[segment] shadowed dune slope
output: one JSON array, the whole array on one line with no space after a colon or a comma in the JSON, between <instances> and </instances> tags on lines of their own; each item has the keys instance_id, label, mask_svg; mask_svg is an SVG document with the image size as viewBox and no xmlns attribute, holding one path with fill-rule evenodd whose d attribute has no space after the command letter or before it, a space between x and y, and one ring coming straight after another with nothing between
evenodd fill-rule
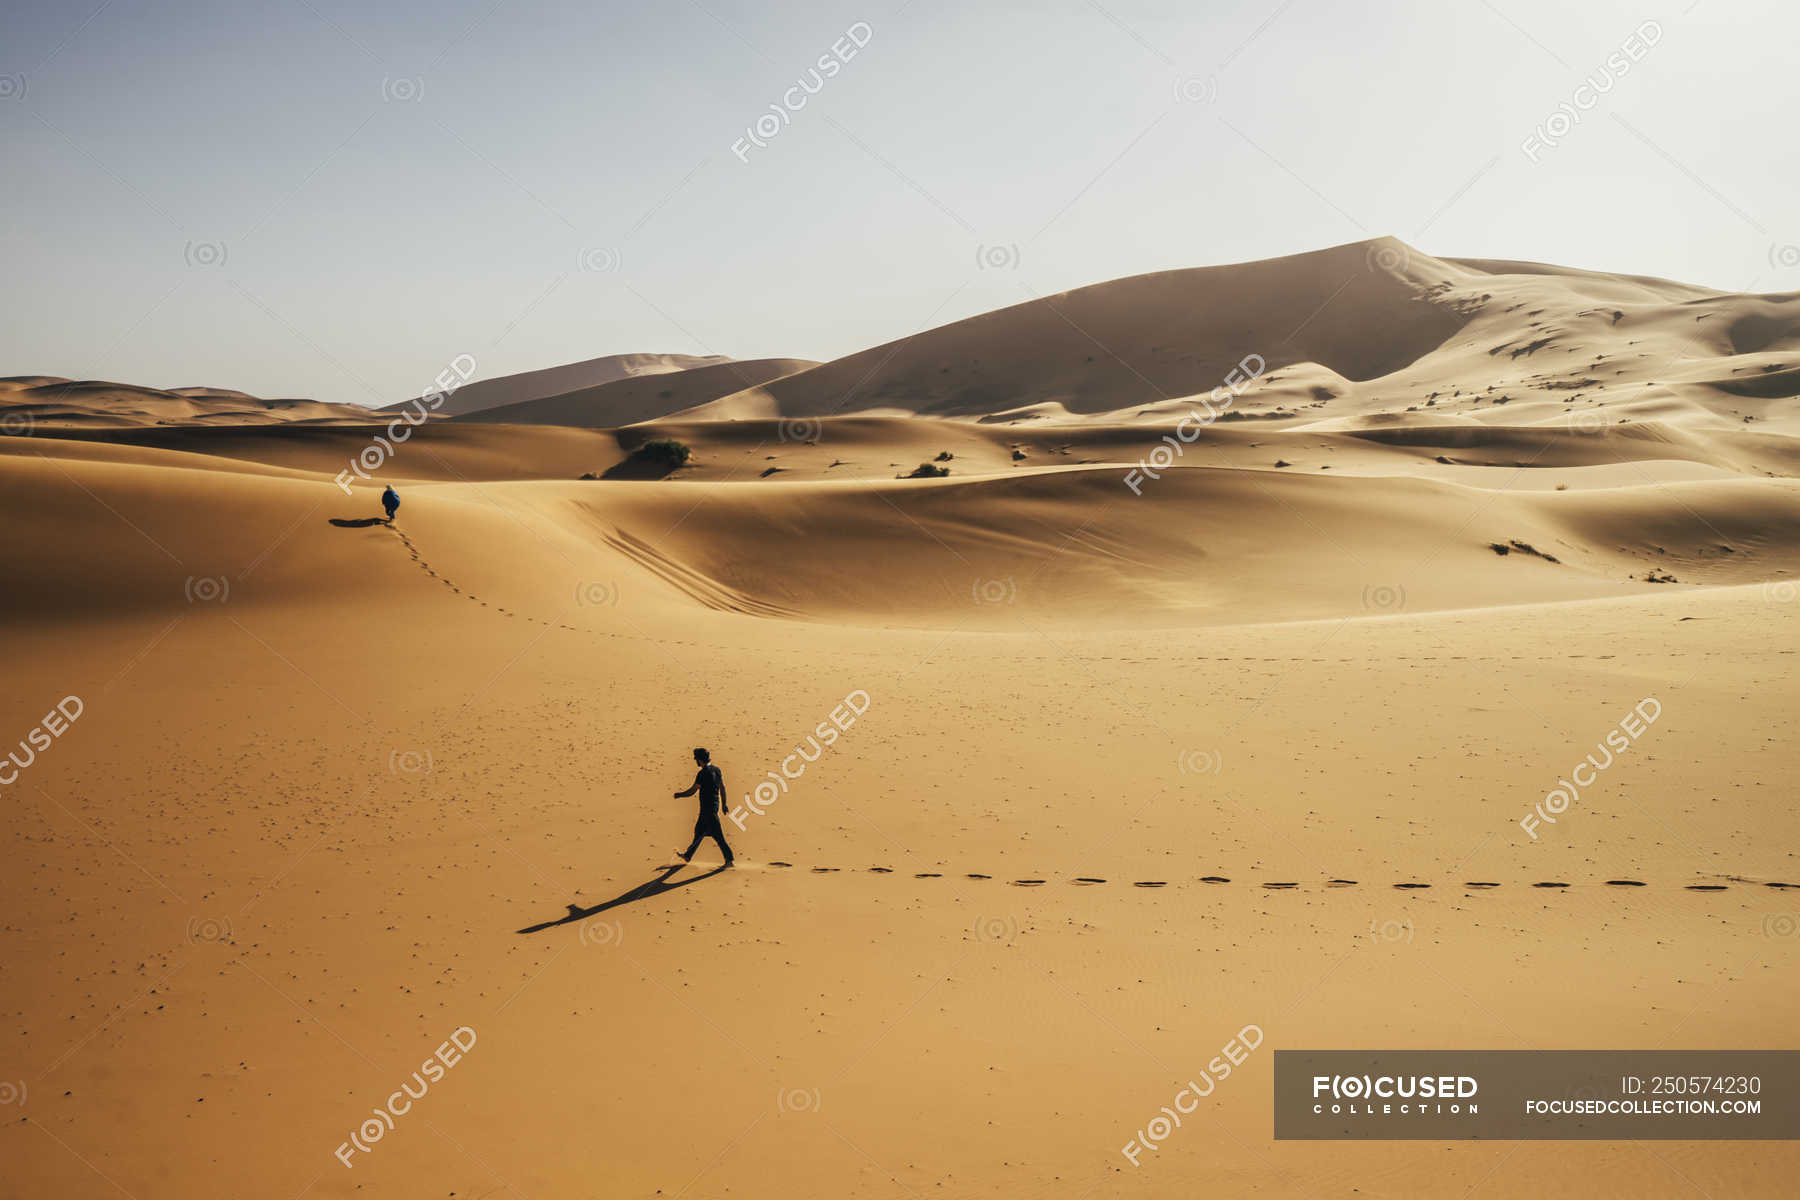
<instances>
[{"instance_id":1,"label":"shadowed dune slope","mask_svg":"<svg viewBox=\"0 0 1800 1200\"><path fill-rule=\"evenodd\" d=\"M450 394L436 410L441 416L454 416L563 394L637 376L671 373L730 361L720 356L700 356L681 354L630 353L609 356L467 383ZM427 390L432 384L427 380L421 390ZM411 397L400 404L411 404Z\"/></svg>"},{"instance_id":2,"label":"shadowed dune slope","mask_svg":"<svg viewBox=\"0 0 1800 1200\"><path fill-rule=\"evenodd\" d=\"M461 413L455 420L501 424L545 424L592 428L612 428L658 418L703 405L744 388L753 387L819 365L813 360L775 358L726 362L663 373L636 375L558 395Z\"/></svg>"}]
</instances>

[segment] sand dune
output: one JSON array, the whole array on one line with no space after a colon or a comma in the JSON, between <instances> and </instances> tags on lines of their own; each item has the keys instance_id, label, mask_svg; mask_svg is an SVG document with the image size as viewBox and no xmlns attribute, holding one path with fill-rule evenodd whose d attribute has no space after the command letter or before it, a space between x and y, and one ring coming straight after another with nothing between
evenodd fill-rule
<instances>
[{"instance_id":1,"label":"sand dune","mask_svg":"<svg viewBox=\"0 0 1800 1200\"><path fill-rule=\"evenodd\" d=\"M815 417L838 413L897 412L1039 420L1099 414L1173 420L1224 383L1250 354L1267 367L1223 419L1355 423L1376 414L1409 412L1506 424L1593 421L1602 409L1614 420L1654 417L1718 425L1751 421L1792 422L1793 405L1753 412L1732 401L1749 390L1765 398L1794 396L1791 350L1800 340L1800 296L1729 296L1667 281L1517 263L1431 258L1389 237L1270 261L1148 275L1082 288L936 329L720 399L689 417Z\"/></svg>"},{"instance_id":2,"label":"sand dune","mask_svg":"<svg viewBox=\"0 0 1800 1200\"><path fill-rule=\"evenodd\" d=\"M164 390L123 384L45 376L17 376L0 379L0 430L17 435L37 429L60 430L94 427L225 424L251 422L328 423L371 420L371 410L360 406L299 399L263 399L227 389L193 387Z\"/></svg>"},{"instance_id":3,"label":"sand dune","mask_svg":"<svg viewBox=\"0 0 1800 1200\"><path fill-rule=\"evenodd\" d=\"M1432 258L1383 239L1286 259L1121 280L1004 310L829 363L608 361L613 383L533 372L486 389L518 406L405 430L364 479L339 475L391 427L391 415L270 406L237 394L14 378L2 393L43 416L0 439L0 545L16 585L0 591L0 740L17 742L71 695L83 714L1 789L16 815L0 832L8 1054L1 1056L0 1191L10 1195L1006 1196L1783 1194L1800 1161L1790 1142L1303 1144L1270 1139L1270 1050L1313 1046L1782 1048L1796 991L1793 748L1800 554L1796 301L1521 263ZM739 867L669 862L692 826L690 746L712 747L735 805L782 785L732 836ZM1267 1042L1140 1168L1118 1149L1249 1021ZM1646 696L1660 718L1555 824L1529 835L1519 819ZM468 1055L346 1168L341 1148L447 1037L467 1028ZM1267 369L1211 424L1176 423L1251 353ZM775 773L852 694L862 712L795 777ZM691 447L687 465L626 478L632 450L667 437ZM386 482L405 498L394 525L375 520Z\"/></svg>"},{"instance_id":4,"label":"sand dune","mask_svg":"<svg viewBox=\"0 0 1800 1200\"><path fill-rule=\"evenodd\" d=\"M1033 404L1053 404L1074 413L1113 412L1211 391L1251 352L1261 354L1273 369L1307 362L1320 379L1364 379L1390 374L1445 342L1467 319L1453 306L1425 295L1444 265L1425 258L1392 269L1379 265L1386 242L1352 245L1265 262L1159 273L1101 284L1006 308L838 360L752 391L750 396L723 398L718 406L737 413L754 400L766 415L819 416L843 412L892 410L937 415L983 415ZM1379 340L1364 336L1370 325L1384 330Z\"/></svg>"},{"instance_id":5,"label":"sand dune","mask_svg":"<svg viewBox=\"0 0 1800 1200\"><path fill-rule=\"evenodd\" d=\"M422 483L404 490L412 506L440 496L464 516L485 567L455 555L458 574L566 575L557 592L579 584L562 563L517 561L518 551L497 548L523 532L591 571L657 575L646 584L675 604L853 625L1008 629L1022 622L1101 629L1319 619L1638 595L1672 586L1731 586L1800 577L1800 483L1721 478L1572 490L1497 490L1424 478L1312 475L1222 466L1175 470L1139 497L1120 487L1116 468L1069 467L947 481L817 481L781 485L542 482ZM116 463L11 457L0 478L15 504L34 503L56 553L38 571L57 586L12 594L4 603L32 614L184 608L182 563L199 554L237 562L280 533L286 557L304 564L291 581L270 572L273 594L364 590L362 570L329 571L345 539L326 522L378 512L370 488L352 497L300 475L175 469L150 458ZM131 518L101 549L79 533L97 498Z\"/></svg>"},{"instance_id":6,"label":"sand dune","mask_svg":"<svg viewBox=\"0 0 1800 1200\"><path fill-rule=\"evenodd\" d=\"M487 423L546 424L593 428L611 428L657 418L705 405L726 395L819 365L811 360L777 359L737 360L667 372L635 375L553 396L464 412L457 419Z\"/></svg>"},{"instance_id":7,"label":"sand dune","mask_svg":"<svg viewBox=\"0 0 1800 1200\"><path fill-rule=\"evenodd\" d=\"M722 356L698 356L682 354L631 353L605 356L579 362L461 384L434 411L440 416L454 416L561 395L635 377L666 374L730 362ZM411 398L394 406L411 403Z\"/></svg>"}]
</instances>

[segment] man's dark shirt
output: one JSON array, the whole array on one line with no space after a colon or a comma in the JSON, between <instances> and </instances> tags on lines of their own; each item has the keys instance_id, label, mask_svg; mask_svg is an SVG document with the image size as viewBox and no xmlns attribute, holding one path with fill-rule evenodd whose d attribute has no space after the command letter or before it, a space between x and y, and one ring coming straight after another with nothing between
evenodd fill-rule
<instances>
[{"instance_id":1,"label":"man's dark shirt","mask_svg":"<svg viewBox=\"0 0 1800 1200\"><path fill-rule=\"evenodd\" d=\"M709 763L697 772L694 787L698 789L700 800L700 811L703 816L716 814L722 798L722 774L717 766Z\"/></svg>"}]
</instances>

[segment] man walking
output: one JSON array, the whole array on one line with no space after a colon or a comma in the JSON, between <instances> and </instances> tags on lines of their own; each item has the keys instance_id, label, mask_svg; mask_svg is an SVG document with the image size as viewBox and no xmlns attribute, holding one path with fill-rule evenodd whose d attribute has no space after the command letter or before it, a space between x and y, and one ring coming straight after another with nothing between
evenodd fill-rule
<instances>
[{"instance_id":1,"label":"man walking","mask_svg":"<svg viewBox=\"0 0 1800 1200\"><path fill-rule=\"evenodd\" d=\"M720 810L725 792L721 770L710 762L710 753L704 748L695 748L692 753L699 769L692 786L686 790L674 793L674 798L684 798L699 793L699 812L692 843L680 856L684 862L690 861L704 838L710 836L717 842L723 854L726 868L733 865L734 855L725 839L720 820Z\"/></svg>"}]
</instances>

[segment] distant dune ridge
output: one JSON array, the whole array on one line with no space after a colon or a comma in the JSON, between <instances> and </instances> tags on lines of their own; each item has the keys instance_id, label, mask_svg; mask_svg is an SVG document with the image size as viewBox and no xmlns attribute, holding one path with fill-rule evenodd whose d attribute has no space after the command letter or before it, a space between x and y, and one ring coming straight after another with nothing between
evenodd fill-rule
<instances>
[{"instance_id":1,"label":"distant dune ridge","mask_svg":"<svg viewBox=\"0 0 1800 1200\"><path fill-rule=\"evenodd\" d=\"M724 357L675 354L628 353L605 356L580 362L476 381L457 388L436 411L440 416L453 416L557 396L634 377L671 373L728 362Z\"/></svg>"},{"instance_id":2,"label":"distant dune ridge","mask_svg":"<svg viewBox=\"0 0 1800 1200\"><path fill-rule=\"evenodd\" d=\"M375 418L373 411L362 406L301 399L264 399L233 390L202 387L159 389L109 382L33 375L0 378L0 430L19 433L38 426L97 427L279 423L326 423L367 422Z\"/></svg>"},{"instance_id":3,"label":"distant dune ridge","mask_svg":"<svg viewBox=\"0 0 1800 1200\"><path fill-rule=\"evenodd\" d=\"M1754 423L1787 420L1800 388L1800 295L1735 295L1663 280L1512 261L1433 258L1389 237L1270 260L1168 271L1110 281L1014 305L826 362L789 358L743 360L675 354L621 354L464 384L436 412L493 424L543 424L609 428L675 416L694 421L870 415L918 415L989 420L1176 419L1253 354L1267 367L1226 419L1261 419L1326 428L1453 421L1511 425L1576 420L1588 409L1606 408L1611 422L1628 417ZM161 390L22 375L0 383L0 405L55 425L355 420L364 409L304 400L265 401L236 392L201 388ZM1772 409L1745 411L1741 399L1782 401Z\"/></svg>"},{"instance_id":4,"label":"distant dune ridge","mask_svg":"<svg viewBox=\"0 0 1800 1200\"><path fill-rule=\"evenodd\" d=\"M360 484L428 484L447 501L465 486L511 481L531 528L569 538L607 559L636 544L673 557L654 572L678 604L730 592L745 612L842 623L1005 624L1028 611L1037 622L1207 624L1240 620L1247 604L1266 620L1363 614L1361 591L1305 567L1347 545L1423 609L1624 595L1652 585L1780 581L1800 572L1800 296L1737 296L1665 281L1515 262L1434 258L1385 237L1270 261L1138 275L1016 305L828 362L626 354L464 385L443 409L455 415L394 438L387 413L199 388L166 391L28 377L5 381L0 419L35 437L0 439L9 470L23 454L49 455L124 483L176 466L229 472L206 491L335 478L376 439L393 441ZM982 559L997 577L1041 574L1058 585L972 617L940 579ZM621 469L627 454L653 437L682 440L694 453L672 476L703 490L670 492L657 473ZM191 472L143 501L179 506ZM1225 379L1241 380L1241 392L1202 404ZM947 479L899 482L923 462Z\"/></svg>"},{"instance_id":5,"label":"distant dune ridge","mask_svg":"<svg viewBox=\"0 0 1800 1200\"><path fill-rule=\"evenodd\" d=\"M456 419L497 424L545 424L592 428L615 428L707 405L723 397L821 364L811 360L778 358L755 360L734 360L670 371L632 375L564 393L461 413Z\"/></svg>"},{"instance_id":6,"label":"distant dune ridge","mask_svg":"<svg viewBox=\"0 0 1800 1200\"><path fill-rule=\"evenodd\" d=\"M1787 353L1800 346L1800 304L1795 295L1736 296L1666 281L1521 263L1431 258L1390 237L1272 260L1158 273L1112 281L1017 305L879 346L728 397L689 416L816 416L857 412L1029 417L1173 415L1220 384L1247 353L1266 359L1269 371L1239 406L1242 412L1350 421L1418 406L1438 415L1497 422L1496 404L1527 404L1502 415L1506 423L1555 419L1599 402L1625 402L1646 415L1718 416L1717 396L1775 367L1765 392L1793 398L1800 380L1769 361L1741 356ZM1677 349L1684 360L1672 371L1668 355ZM1591 387L1566 387L1592 376Z\"/></svg>"}]
</instances>

